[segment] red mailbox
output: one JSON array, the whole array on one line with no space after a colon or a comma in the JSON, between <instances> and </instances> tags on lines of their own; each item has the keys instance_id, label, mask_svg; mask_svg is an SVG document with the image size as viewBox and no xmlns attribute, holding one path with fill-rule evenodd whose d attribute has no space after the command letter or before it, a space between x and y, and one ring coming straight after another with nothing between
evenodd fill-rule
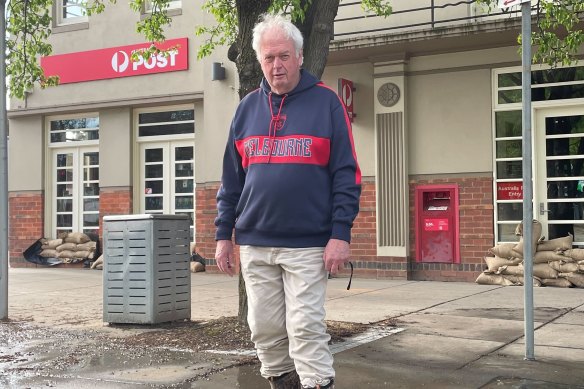
<instances>
[{"instance_id":1,"label":"red mailbox","mask_svg":"<svg viewBox=\"0 0 584 389\"><path fill-rule=\"evenodd\" d=\"M416 187L416 206L415 210L416 218L416 261L423 262L460 263L459 236L458 185L425 185Z\"/></svg>"}]
</instances>

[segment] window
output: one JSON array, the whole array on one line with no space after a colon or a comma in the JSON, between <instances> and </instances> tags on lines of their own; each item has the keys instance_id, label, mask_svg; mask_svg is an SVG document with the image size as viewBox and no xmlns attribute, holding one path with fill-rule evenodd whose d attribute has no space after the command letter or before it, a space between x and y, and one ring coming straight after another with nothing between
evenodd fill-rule
<instances>
[{"instance_id":1,"label":"window","mask_svg":"<svg viewBox=\"0 0 584 389\"><path fill-rule=\"evenodd\" d=\"M552 69L537 66L532 72L532 98L535 115L532 120L533 190L537 205L534 210L534 217L542 222L546 238L551 239L564 236L569 232L564 227L572 228L572 224L584 227L584 223L579 211L584 204L582 190L577 189L580 181L584 182L584 172L581 166L584 161L584 117L578 109L559 112L545 113L545 109L560 106L570 99L580 99L584 97L584 65ZM502 69L494 72L494 132L494 162L495 226L496 242L513 242L520 238L514 234L515 228L523 219L523 171L521 85L523 77L519 69L514 69ZM559 211L560 206L570 210L563 213ZM584 235L580 241L584 243Z\"/></svg>"},{"instance_id":2,"label":"window","mask_svg":"<svg viewBox=\"0 0 584 389\"><path fill-rule=\"evenodd\" d=\"M170 0L169 3L168 9L178 9L182 7L182 1L180 0ZM151 0L146 0L145 3L145 11L147 12L151 12L152 10L153 5Z\"/></svg>"},{"instance_id":3,"label":"window","mask_svg":"<svg viewBox=\"0 0 584 389\"><path fill-rule=\"evenodd\" d=\"M86 5L86 0L58 0L56 4L57 4L56 15L57 13L57 25L64 25L83 22L87 22Z\"/></svg>"}]
</instances>

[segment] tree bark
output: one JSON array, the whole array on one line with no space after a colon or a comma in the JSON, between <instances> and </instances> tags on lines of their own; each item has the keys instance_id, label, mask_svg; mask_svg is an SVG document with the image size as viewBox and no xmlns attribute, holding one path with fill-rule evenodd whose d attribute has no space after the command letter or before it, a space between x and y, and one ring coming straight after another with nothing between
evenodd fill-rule
<instances>
[{"instance_id":1,"label":"tree bark","mask_svg":"<svg viewBox=\"0 0 584 389\"><path fill-rule=\"evenodd\" d=\"M238 92L241 99L259 86L262 76L261 68L257 60L255 52L252 47L252 38L253 28L258 21L260 15L266 13L271 3L271 0L237 0L236 5L238 17L238 34L235 46L236 55L231 54L235 59L239 77L239 88ZM240 323L247 323L247 314L248 310L247 297L244 280L240 268L239 277L239 300L238 319Z\"/></svg>"},{"instance_id":2,"label":"tree bark","mask_svg":"<svg viewBox=\"0 0 584 389\"><path fill-rule=\"evenodd\" d=\"M303 68L307 70L320 79L325 68L329 51L329 44L333 37L333 28L339 5L339 0L313 0L307 11L304 22L296 24L304 36L304 59Z\"/></svg>"}]
</instances>

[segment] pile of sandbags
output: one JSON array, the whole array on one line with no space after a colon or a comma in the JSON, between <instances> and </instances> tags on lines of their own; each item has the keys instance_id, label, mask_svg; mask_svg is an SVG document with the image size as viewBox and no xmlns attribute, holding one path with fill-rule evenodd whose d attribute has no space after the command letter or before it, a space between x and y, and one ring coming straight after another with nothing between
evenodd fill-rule
<instances>
[{"instance_id":1,"label":"pile of sandbags","mask_svg":"<svg viewBox=\"0 0 584 389\"><path fill-rule=\"evenodd\" d=\"M42 251L38 254L42 257L53 258L58 258L64 263L75 263L83 261L87 259L93 260L97 249L97 242L91 240L91 238L85 234L78 232L61 234L61 238L55 239L41 239L41 247Z\"/></svg>"},{"instance_id":2,"label":"pile of sandbags","mask_svg":"<svg viewBox=\"0 0 584 389\"><path fill-rule=\"evenodd\" d=\"M532 239L533 265L533 286L584 287L584 249L572 248L573 239L572 235L547 241L540 238L541 232L541 224L534 220ZM475 281L480 284L499 285L523 285L524 278L523 247L522 224L516 228L516 234L521 236L519 243L505 243L497 245L489 250L490 256L485 257L487 268Z\"/></svg>"}]
</instances>

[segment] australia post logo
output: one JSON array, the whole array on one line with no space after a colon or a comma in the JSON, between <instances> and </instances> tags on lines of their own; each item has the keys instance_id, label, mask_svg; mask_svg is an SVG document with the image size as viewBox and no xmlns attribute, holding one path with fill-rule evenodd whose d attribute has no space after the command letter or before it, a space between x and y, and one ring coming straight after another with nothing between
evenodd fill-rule
<instances>
[{"instance_id":1,"label":"australia post logo","mask_svg":"<svg viewBox=\"0 0 584 389\"><path fill-rule=\"evenodd\" d=\"M50 56L41 58L41 65L46 76L58 75L62 84L107 79L151 74L177 71L188 70L188 38L180 38L166 41L156 45L158 49L165 51L146 58L140 56L133 62L131 54L150 47L151 43L147 43L65 54Z\"/></svg>"},{"instance_id":2,"label":"australia post logo","mask_svg":"<svg viewBox=\"0 0 584 389\"><path fill-rule=\"evenodd\" d=\"M153 54L150 58L144 59L141 55L134 61L131 60L131 56L135 50L131 53L127 53L121 50L114 53L111 60L112 69L118 73L123 73L129 70L135 72L142 68L150 70L158 68L159 69L164 69L168 67L172 68L176 66L176 59L178 52L177 50L173 50L163 53Z\"/></svg>"}]
</instances>

